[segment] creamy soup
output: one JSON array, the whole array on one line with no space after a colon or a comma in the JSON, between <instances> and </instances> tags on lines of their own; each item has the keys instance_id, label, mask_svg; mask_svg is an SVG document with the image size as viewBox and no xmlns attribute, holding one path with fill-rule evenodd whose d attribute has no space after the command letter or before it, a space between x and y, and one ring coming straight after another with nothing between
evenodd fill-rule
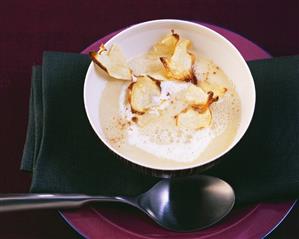
<instances>
[{"instance_id":1,"label":"creamy soup","mask_svg":"<svg viewBox=\"0 0 299 239\"><path fill-rule=\"evenodd\" d=\"M144 115L138 115L132 112L128 99L128 88L131 83L127 81L113 80L107 80L105 88L101 96L100 103L100 122L106 139L111 145L116 150L125 156L143 164L159 168L174 168L186 167L190 164L204 163L227 149L232 142L235 136L239 125L241 112L240 105L240 99L233 85L221 68L205 57L199 55L192 69L198 80L210 80L223 86L227 89L226 93L210 106L210 110L212 117L210 125L204 128L196 129L181 128L177 126L176 115L186 107L182 99L184 91L195 82L162 81L159 85L161 92L161 96L154 99L159 106L151 110ZM140 70L140 65L145 65L146 58L143 55L130 60L130 67L136 71Z\"/></svg>"}]
</instances>

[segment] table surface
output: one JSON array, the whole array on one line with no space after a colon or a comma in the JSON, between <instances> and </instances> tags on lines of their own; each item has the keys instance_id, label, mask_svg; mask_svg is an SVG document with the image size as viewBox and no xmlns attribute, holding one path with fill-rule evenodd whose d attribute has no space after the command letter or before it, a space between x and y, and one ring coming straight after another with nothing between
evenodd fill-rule
<instances>
[{"instance_id":1,"label":"table surface","mask_svg":"<svg viewBox=\"0 0 299 239\"><path fill-rule=\"evenodd\" d=\"M30 184L30 175L19 170L21 156L24 143L27 124L31 68L32 64L41 64L42 52L46 50L56 51L79 52L96 40L111 32L132 24L152 19L167 18L174 18L212 23L239 33L263 48L274 56L292 55L299 54L299 30L298 26L299 18L299 1L263 1L253 0L249 1L227 0L189 0L181 1L177 0L143 1L134 0L120 1L111 0L106 2L97 0L85 1L41 1L35 0L21 1L11 0L0 3L0 109L1 113L0 122L0 143L1 147L0 188L0 193L17 192L27 192ZM42 211L38 212L24 212L0 215L0 238L78 238L78 235L69 228L55 211ZM268 238L295 238L298 231L299 221L299 208L298 203L285 220Z\"/></svg>"}]
</instances>

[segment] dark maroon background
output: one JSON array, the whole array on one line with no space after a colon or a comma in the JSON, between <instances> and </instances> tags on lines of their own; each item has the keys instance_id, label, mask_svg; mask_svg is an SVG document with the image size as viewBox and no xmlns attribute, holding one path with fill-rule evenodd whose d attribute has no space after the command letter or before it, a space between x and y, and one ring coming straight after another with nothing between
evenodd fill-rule
<instances>
[{"instance_id":1,"label":"dark maroon background","mask_svg":"<svg viewBox=\"0 0 299 239\"><path fill-rule=\"evenodd\" d=\"M146 20L164 18L174 18L199 21L215 24L239 33L268 51L273 56L293 55L299 53L299 1L263 1L253 0L249 1L225 0L166 0L154 1L136 0L118 1L114 0L76 1L67 0L63 1L37 1L32 0L24 1L2 0L0 4L0 147L0 192L27 192L30 184L30 175L19 171L20 161L26 133L30 84L31 65L41 62L42 52L48 50L79 52L96 40L111 32L132 24ZM62 219L53 211L0 214L0 238L77 238L76 234L64 224ZM295 238L295 233L299 225L299 209L298 205L283 224L272 234L271 238Z\"/></svg>"}]
</instances>

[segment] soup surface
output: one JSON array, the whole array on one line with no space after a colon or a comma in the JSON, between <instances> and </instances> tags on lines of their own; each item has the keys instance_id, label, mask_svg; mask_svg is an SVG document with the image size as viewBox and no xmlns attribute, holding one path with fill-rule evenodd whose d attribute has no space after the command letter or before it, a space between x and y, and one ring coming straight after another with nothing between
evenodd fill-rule
<instances>
[{"instance_id":1,"label":"soup surface","mask_svg":"<svg viewBox=\"0 0 299 239\"><path fill-rule=\"evenodd\" d=\"M126 157L142 164L160 168L169 168L173 169L177 168L186 167L191 164L204 163L227 149L232 142L235 136L239 125L241 113L240 103L240 99L235 89L233 84L219 66L203 56L197 56L196 61L193 66L193 72L198 80L196 84L200 86L200 81L212 81L226 88L226 92L218 100L209 106L209 110L212 117L209 126L195 129L187 126L181 127L178 124L178 115L183 112L186 113L186 92L189 88L194 86L194 82L185 82L173 80L167 81L159 81L159 86L161 93L159 97L152 97L153 105L146 113L140 114L133 111L129 101L128 90L130 87L131 82L112 79L107 80L106 85L101 95L100 104L100 121L102 129L108 143L117 151ZM148 60L146 55L141 55L129 61L129 65L135 74L146 71L142 67L146 65ZM190 125L193 125L191 112L190 117ZM190 116L185 113L185 117Z\"/></svg>"}]
</instances>

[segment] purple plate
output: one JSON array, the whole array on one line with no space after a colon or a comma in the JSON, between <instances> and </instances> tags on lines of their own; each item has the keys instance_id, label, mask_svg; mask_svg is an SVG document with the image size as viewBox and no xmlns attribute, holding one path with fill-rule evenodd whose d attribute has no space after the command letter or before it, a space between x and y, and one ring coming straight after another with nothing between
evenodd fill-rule
<instances>
[{"instance_id":1,"label":"purple plate","mask_svg":"<svg viewBox=\"0 0 299 239\"><path fill-rule=\"evenodd\" d=\"M84 237L89 238L101 238L136 239L145 238L152 239L165 238L188 239L201 239L246 238L262 238L275 228L285 217L292 208L296 201L290 201L278 203L261 203L244 208L235 209L225 218L217 224L211 227L197 232L187 233L178 233L169 231L162 228L157 225L145 215L135 209L125 205L113 204L104 204L97 208L89 207L73 210L67 210L59 212L62 216L71 227ZM248 40L242 36L220 27L208 24L202 24L221 34L233 43L247 61L259 59L270 58L269 54L255 44ZM104 43L120 31L112 33L97 41L81 52L85 54L92 50L97 50L100 43Z\"/></svg>"}]
</instances>

